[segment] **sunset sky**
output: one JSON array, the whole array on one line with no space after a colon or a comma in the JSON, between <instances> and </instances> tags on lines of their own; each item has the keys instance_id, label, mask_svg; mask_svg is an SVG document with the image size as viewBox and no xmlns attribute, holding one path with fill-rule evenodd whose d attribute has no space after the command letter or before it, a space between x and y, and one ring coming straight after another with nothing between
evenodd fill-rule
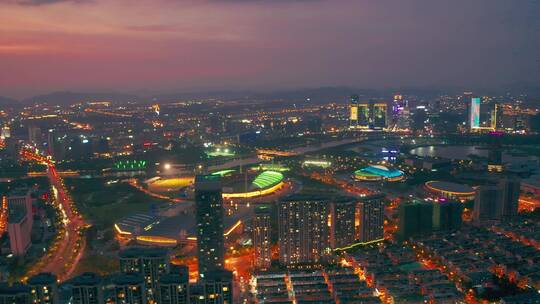
<instances>
[{"instance_id":1,"label":"sunset sky","mask_svg":"<svg viewBox=\"0 0 540 304\"><path fill-rule=\"evenodd\" d=\"M245 89L266 90L288 88L345 85L367 88L378 88L412 86L434 86L493 87L518 82L540 84L540 1L513 0L342 0L193 0L0 0L0 95L20 98L56 90L136 92L140 90L175 92L184 90Z\"/></svg>"}]
</instances>

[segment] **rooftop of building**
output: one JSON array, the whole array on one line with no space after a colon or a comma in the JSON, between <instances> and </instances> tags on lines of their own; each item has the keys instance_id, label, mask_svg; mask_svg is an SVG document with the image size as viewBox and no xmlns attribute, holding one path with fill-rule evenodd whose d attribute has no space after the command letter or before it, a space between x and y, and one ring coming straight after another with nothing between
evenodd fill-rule
<instances>
[{"instance_id":1,"label":"rooftop of building","mask_svg":"<svg viewBox=\"0 0 540 304\"><path fill-rule=\"evenodd\" d=\"M3 295L14 295L24 293L28 293L29 291L29 287L23 284L19 283L15 283L11 285L7 283L0 283L0 294Z\"/></svg>"},{"instance_id":2,"label":"rooftop of building","mask_svg":"<svg viewBox=\"0 0 540 304\"><path fill-rule=\"evenodd\" d=\"M85 272L80 275L75 277L71 280L71 284L75 286L96 285L100 284L102 281L102 277L99 275L95 273L89 272Z\"/></svg>"},{"instance_id":3,"label":"rooftop of building","mask_svg":"<svg viewBox=\"0 0 540 304\"><path fill-rule=\"evenodd\" d=\"M196 190L215 191L221 191L222 187L221 176L219 175L214 175L210 174L208 175L197 175L195 178L195 188Z\"/></svg>"},{"instance_id":4,"label":"rooftop of building","mask_svg":"<svg viewBox=\"0 0 540 304\"><path fill-rule=\"evenodd\" d=\"M167 258L169 253L167 249L158 247L131 247L124 249L119 252L119 258L137 258L141 257L150 258Z\"/></svg>"},{"instance_id":5,"label":"rooftop of building","mask_svg":"<svg viewBox=\"0 0 540 304\"><path fill-rule=\"evenodd\" d=\"M322 194L312 194L301 193L297 194L293 194L285 197L280 200L283 202L308 201L318 201L333 202L340 203L354 201L356 198L352 197L340 195Z\"/></svg>"},{"instance_id":6,"label":"rooftop of building","mask_svg":"<svg viewBox=\"0 0 540 304\"><path fill-rule=\"evenodd\" d=\"M221 282L223 281L228 282L232 282L233 274L231 271L226 270L222 269L224 270L216 270L205 273L203 279L207 282Z\"/></svg>"},{"instance_id":7,"label":"rooftop of building","mask_svg":"<svg viewBox=\"0 0 540 304\"><path fill-rule=\"evenodd\" d=\"M144 278L141 274L137 273L120 273L116 274L111 277L111 281L113 284L120 285L136 285L143 284L144 282Z\"/></svg>"},{"instance_id":8,"label":"rooftop of building","mask_svg":"<svg viewBox=\"0 0 540 304\"><path fill-rule=\"evenodd\" d=\"M27 213L24 206L17 206L9 208L8 213L8 223L14 223L14 224L22 222L25 218L27 214Z\"/></svg>"},{"instance_id":9,"label":"rooftop of building","mask_svg":"<svg viewBox=\"0 0 540 304\"><path fill-rule=\"evenodd\" d=\"M8 194L8 198L24 197L30 194L30 189L28 188L14 188L16 189L12 189Z\"/></svg>"},{"instance_id":10,"label":"rooftop of building","mask_svg":"<svg viewBox=\"0 0 540 304\"><path fill-rule=\"evenodd\" d=\"M57 282L57 276L51 273L41 273L31 277L27 281L29 285L48 285L53 284Z\"/></svg>"},{"instance_id":11,"label":"rooftop of building","mask_svg":"<svg viewBox=\"0 0 540 304\"><path fill-rule=\"evenodd\" d=\"M189 283L189 270L186 266L172 265L171 266L170 272L166 274L162 274L159 279L162 284L180 284Z\"/></svg>"}]
</instances>

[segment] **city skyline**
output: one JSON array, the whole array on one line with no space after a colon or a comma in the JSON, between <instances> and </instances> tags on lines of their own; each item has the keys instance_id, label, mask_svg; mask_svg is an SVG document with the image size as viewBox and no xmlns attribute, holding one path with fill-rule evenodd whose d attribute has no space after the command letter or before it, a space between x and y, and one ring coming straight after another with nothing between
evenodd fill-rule
<instances>
[{"instance_id":1,"label":"city skyline","mask_svg":"<svg viewBox=\"0 0 540 304\"><path fill-rule=\"evenodd\" d=\"M87 91L159 92L251 89L268 90L341 85L369 88L454 86L491 88L516 83L538 84L540 77L539 61L535 51L540 44L538 32L540 23L535 17L540 9L538 3L497 1L463 1L446 4L415 0L386 3L373 3L365 1L197 1L140 1L135 4L119 0L63 1L11 0L0 4L2 35L0 39L0 63L5 68L0 71L0 95L21 98L58 90Z\"/></svg>"}]
</instances>

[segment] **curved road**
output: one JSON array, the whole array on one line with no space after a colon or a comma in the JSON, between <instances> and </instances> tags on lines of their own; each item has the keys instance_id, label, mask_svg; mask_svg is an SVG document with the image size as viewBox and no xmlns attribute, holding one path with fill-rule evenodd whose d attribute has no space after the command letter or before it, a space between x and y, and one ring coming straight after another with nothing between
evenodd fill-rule
<instances>
[{"instance_id":1,"label":"curved road","mask_svg":"<svg viewBox=\"0 0 540 304\"><path fill-rule=\"evenodd\" d=\"M86 243L81 231L86 225L83 219L75 209L74 204L66 189L63 180L59 175L52 160L47 158L28 149L21 150L21 157L47 165L48 170L47 174L53 193L55 207L60 211L61 216L62 228L46 254L35 264L29 270L26 276L31 276L41 272L50 272L55 274L61 282L70 278L76 268L78 263L83 255Z\"/></svg>"}]
</instances>

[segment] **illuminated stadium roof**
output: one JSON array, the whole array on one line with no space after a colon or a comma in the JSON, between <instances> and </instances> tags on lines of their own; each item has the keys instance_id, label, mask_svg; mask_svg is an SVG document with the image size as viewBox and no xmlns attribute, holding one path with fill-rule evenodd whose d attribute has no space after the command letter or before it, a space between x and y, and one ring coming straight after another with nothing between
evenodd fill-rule
<instances>
[{"instance_id":1,"label":"illuminated stadium roof","mask_svg":"<svg viewBox=\"0 0 540 304\"><path fill-rule=\"evenodd\" d=\"M236 171L237 170L227 169L225 170L217 171L210 174L214 175L218 175L222 177L230 174Z\"/></svg>"},{"instance_id":2,"label":"illuminated stadium roof","mask_svg":"<svg viewBox=\"0 0 540 304\"><path fill-rule=\"evenodd\" d=\"M385 181L394 182L403 180L405 177L403 172L399 170L394 169L390 169L384 166L378 165L372 165L354 172L354 179L361 181Z\"/></svg>"},{"instance_id":3,"label":"illuminated stadium roof","mask_svg":"<svg viewBox=\"0 0 540 304\"><path fill-rule=\"evenodd\" d=\"M467 185L444 181L429 181L424 184L429 190L434 191L446 193L456 195L475 195L475 190L471 187Z\"/></svg>"},{"instance_id":4,"label":"illuminated stadium roof","mask_svg":"<svg viewBox=\"0 0 540 304\"><path fill-rule=\"evenodd\" d=\"M374 166L369 166L365 168L355 171L355 175L370 176L380 176L384 178L396 178L401 177L403 176L403 172L399 170L391 169L388 168L384 166L376 165L372 165Z\"/></svg>"},{"instance_id":5,"label":"illuminated stadium roof","mask_svg":"<svg viewBox=\"0 0 540 304\"><path fill-rule=\"evenodd\" d=\"M274 171L265 171L260 174L253 180L252 185L255 188L262 189L270 187L277 184L282 181L284 177L282 173Z\"/></svg>"}]
</instances>

